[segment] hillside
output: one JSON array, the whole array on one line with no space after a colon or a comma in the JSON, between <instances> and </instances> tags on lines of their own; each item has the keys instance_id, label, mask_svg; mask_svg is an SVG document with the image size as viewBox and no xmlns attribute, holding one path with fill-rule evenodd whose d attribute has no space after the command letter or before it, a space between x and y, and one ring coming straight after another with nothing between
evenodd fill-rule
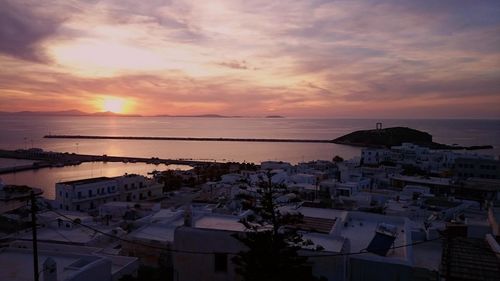
<instances>
[{"instance_id":1,"label":"hillside","mask_svg":"<svg viewBox=\"0 0 500 281\"><path fill-rule=\"evenodd\" d=\"M373 147L388 147L401 145L404 142L416 144L434 149L466 149L470 150L479 149L489 149L493 147L489 145L476 146L468 147L447 145L433 142L433 138L431 134L407 127L391 127L391 128L356 131L335 139L331 142L335 143L354 146Z\"/></svg>"}]
</instances>

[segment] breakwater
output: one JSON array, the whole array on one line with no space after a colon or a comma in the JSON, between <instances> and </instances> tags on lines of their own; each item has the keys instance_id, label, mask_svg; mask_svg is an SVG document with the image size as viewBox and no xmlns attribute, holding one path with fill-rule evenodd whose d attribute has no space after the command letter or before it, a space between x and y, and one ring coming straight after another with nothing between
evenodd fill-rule
<instances>
[{"instance_id":1,"label":"breakwater","mask_svg":"<svg viewBox=\"0 0 500 281\"><path fill-rule=\"evenodd\" d=\"M227 142L269 142L300 143L333 143L332 140L304 139L291 139L269 138L234 138L212 137L164 137L142 136L112 136L90 135L47 135L43 138L70 139L101 139L124 140L155 140L178 141L204 141Z\"/></svg>"}]
</instances>

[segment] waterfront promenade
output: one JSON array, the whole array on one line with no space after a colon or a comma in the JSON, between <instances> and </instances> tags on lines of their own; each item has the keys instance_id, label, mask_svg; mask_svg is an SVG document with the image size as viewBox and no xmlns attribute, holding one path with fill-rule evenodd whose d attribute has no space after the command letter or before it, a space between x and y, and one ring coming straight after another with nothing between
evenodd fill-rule
<instances>
[{"instance_id":1,"label":"waterfront promenade","mask_svg":"<svg viewBox=\"0 0 500 281\"><path fill-rule=\"evenodd\" d=\"M0 150L0 158L22 159L38 161L30 165L26 165L2 168L0 170L0 174L4 174L28 170L32 170L49 167L59 167L71 165L77 165L84 162L121 162L125 163L129 162L134 163L160 164L171 165L182 165L195 166L206 165L212 162L188 159L162 159L155 157L150 158L122 156L96 155L55 152L45 151L38 149L29 149L27 150Z\"/></svg>"}]
</instances>

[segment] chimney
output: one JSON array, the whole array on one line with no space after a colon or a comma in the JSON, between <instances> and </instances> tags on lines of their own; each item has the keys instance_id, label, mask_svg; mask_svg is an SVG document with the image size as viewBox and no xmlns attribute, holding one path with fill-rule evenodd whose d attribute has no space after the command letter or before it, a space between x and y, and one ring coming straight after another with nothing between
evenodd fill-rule
<instances>
[{"instance_id":1,"label":"chimney","mask_svg":"<svg viewBox=\"0 0 500 281\"><path fill-rule=\"evenodd\" d=\"M43 280L46 281L57 281L57 265L53 258L49 257L48 257L43 264Z\"/></svg>"}]
</instances>

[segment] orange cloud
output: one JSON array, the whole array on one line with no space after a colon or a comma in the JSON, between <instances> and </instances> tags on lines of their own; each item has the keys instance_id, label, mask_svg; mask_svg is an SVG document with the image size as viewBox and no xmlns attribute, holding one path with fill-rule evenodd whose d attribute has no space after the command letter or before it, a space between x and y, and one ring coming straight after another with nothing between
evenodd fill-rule
<instances>
[{"instance_id":1,"label":"orange cloud","mask_svg":"<svg viewBox=\"0 0 500 281\"><path fill-rule=\"evenodd\" d=\"M360 117L378 116L397 117L500 117L497 109L500 104L500 25L498 1L486 1L479 6L463 1L441 1L434 3L407 1L303 1L295 0L279 3L260 0L252 1L217 0L209 3L187 0L158 3L151 1L113 0L81 2L49 0L22 6L15 1L3 1L0 7L0 52L0 110L51 110L73 108L88 111L102 110L102 97L111 96L130 101L121 111L142 114L198 114L213 113L237 115L265 115L269 113L293 116L325 117L329 116Z\"/></svg>"}]
</instances>

